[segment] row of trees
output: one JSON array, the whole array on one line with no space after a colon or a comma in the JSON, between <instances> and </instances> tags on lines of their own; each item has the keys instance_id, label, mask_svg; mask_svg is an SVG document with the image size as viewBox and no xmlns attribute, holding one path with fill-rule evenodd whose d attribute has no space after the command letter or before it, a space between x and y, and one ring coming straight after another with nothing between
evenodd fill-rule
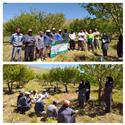
<instances>
[{"instance_id":1,"label":"row of trees","mask_svg":"<svg viewBox=\"0 0 125 125\"><path fill-rule=\"evenodd\" d=\"M35 79L39 80L39 81L42 86L44 85L53 87L56 86L56 88L59 88L59 86L64 86L65 92L69 92L69 85L71 84L75 86L77 84L82 80L89 80L92 86L94 86L98 87L98 99L100 99L101 93L105 83L105 78L108 76L112 76L114 79L116 88L122 88L123 86L123 69L122 65L80 65L76 67L69 67L61 68L59 67L50 69L49 72L45 73L40 72L42 73L41 74L35 73L27 66L23 65L4 65L3 70L3 74L4 82L8 87L9 94L10 93L12 93L14 86L16 83L16 88L23 87L23 85L27 83L31 80Z\"/></svg>"},{"instance_id":2,"label":"row of trees","mask_svg":"<svg viewBox=\"0 0 125 125\"><path fill-rule=\"evenodd\" d=\"M111 18L107 20L103 19L99 19L95 18L91 19L92 18L85 18L83 19L74 19L70 24L70 30L72 30L78 32L82 29L83 29L87 30L92 29L94 32L95 28L98 28L101 33L106 33L110 35L117 35L115 34L119 35L120 33L118 27L117 28L114 22Z\"/></svg>"},{"instance_id":3,"label":"row of trees","mask_svg":"<svg viewBox=\"0 0 125 125\"><path fill-rule=\"evenodd\" d=\"M54 14L48 14L42 11L31 10L31 12L27 13L29 12L23 12L18 16L15 17L15 18L8 20L10 21L5 22L3 26L3 30L4 36L10 35L11 34L15 32L15 28L17 27L21 27L21 33L22 31L25 35L26 34L28 29L33 29L33 33L36 34L39 32L37 31L44 31L48 29L52 29L54 27L57 29L62 28L65 21L65 17L64 14L60 13Z\"/></svg>"},{"instance_id":4,"label":"row of trees","mask_svg":"<svg viewBox=\"0 0 125 125\"><path fill-rule=\"evenodd\" d=\"M19 26L24 34L27 33L27 29L32 28L35 35L38 31L43 31L47 29L52 29L52 27L55 27L57 29L65 28L65 27L69 29L67 30L73 30L77 32L81 30L79 29L88 29L86 30L98 28L101 32L105 32L109 34L119 34L123 32L123 7L122 3L86 3L84 4L80 4L80 6L88 11L90 15L87 17L83 19L74 19L70 21L68 21L65 17L65 15L61 13L53 14L49 13L49 14L42 11L31 10L31 12L27 13L28 12L23 12L18 16L4 23L3 28L4 36L7 36L11 34L15 31L15 27Z\"/></svg>"}]
</instances>

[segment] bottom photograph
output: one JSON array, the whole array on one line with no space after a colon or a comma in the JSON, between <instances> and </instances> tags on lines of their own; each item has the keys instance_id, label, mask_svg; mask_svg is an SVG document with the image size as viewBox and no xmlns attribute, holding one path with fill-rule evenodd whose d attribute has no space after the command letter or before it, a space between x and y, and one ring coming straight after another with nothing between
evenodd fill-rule
<instances>
[{"instance_id":1,"label":"bottom photograph","mask_svg":"<svg viewBox=\"0 0 125 125\"><path fill-rule=\"evenodd\" d=\"M123 121L123 65L119 64L29 64L17 64L4 64L3 67L3 122L6 123L122 123Z\"/></svg>"}]
</instances>

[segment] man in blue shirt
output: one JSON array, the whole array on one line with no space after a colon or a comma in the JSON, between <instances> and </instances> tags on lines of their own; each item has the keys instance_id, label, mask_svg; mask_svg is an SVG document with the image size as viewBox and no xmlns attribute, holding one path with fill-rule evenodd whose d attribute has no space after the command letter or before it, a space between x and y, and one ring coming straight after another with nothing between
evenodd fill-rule
<instances>
[{"instance_id":1,"label":"man in blue shirt","mask_svg":"<svg viewBox=\"0 0 125 125\"><path fill-rule=\"evenodd\" d=\"M75 123L75 115L78 111L77 109L76 111L71 108L70 107L70 101L69 100L65 100L62 107L59 109L58 114L58 123Z\"/></svg>"},{"instance_id":2,"label":"man in blue shirt","mask_svg":"<svg viewBox=\"0 0 125 125\"><path fill-rule=\"evenodd\" d=\"M23 34L20 33L20 28L18 27L17 26L16 31L14 34L13 33L10 39L10 44L13 46L11 58L11 61L15 61L16 55L16 53L18 58L17 61L21 61L21 53L23 42Z\"/></svg>"}]
</instances>

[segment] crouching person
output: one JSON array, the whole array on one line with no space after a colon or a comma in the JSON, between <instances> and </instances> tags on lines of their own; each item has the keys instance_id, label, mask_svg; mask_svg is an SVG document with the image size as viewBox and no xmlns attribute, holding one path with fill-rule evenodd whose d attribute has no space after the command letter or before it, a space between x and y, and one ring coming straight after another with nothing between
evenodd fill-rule
<instances>
[{"instance_id":1,"label":"crouching person","mask_svg":"<svg viewBox=\"0 0 125 125\"><path fill-rule=\"evenodd\" d=\"M57 101L53 101L53 104L50 104L47 109L47 117L52 118L57 118L58 114L58 107L57 109L58 102Z\"/></svg>"},{"instance_id":2,"label":"crouching person","mask_svg":"<svg viewBox=\"0 0 125 125\"><path fill-rule=\"evenodd\" d=\"M75 119L75 115L78 111L77 109L76 111L71 108L70 107L70 101L69 100L65 100L61 108L59 109L58 114L58 123L75 123L76 122Z\"/></svg>"},{"instance_id":3,"label":"crouching person","mask_svg":"<svg viewBox=\"0 0 125 125\"><path fill-rule=\"evenodd\" d=\"M36 101L34 109L37 116L39 117L43 115L43 111L46 111L44 109L45 107L42 101L42 97L38 97L40 98Z\"/></svg>"},{"instance_id":4,"label":"crouching person","mask_svg":"<svg viewBox=\"0 0 125 125\"><path fill-rule=\"evenodd\" d=\"M22 114L25 114L26 111L29 110L29 106L27 102L27 98L24 93L20 93L20 96L18 96L17 105L17 111Z\"/></svg>"}]
</instances>

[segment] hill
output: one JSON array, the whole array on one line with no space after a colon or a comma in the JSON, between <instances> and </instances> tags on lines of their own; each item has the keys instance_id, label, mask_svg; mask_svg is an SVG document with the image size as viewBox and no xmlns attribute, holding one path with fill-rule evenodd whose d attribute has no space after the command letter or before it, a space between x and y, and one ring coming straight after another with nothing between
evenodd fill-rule
<instances>
[{"instance_id":1,"label":"hill","mask_svg":"<svg viewBox=\"0 0 125 125\"><path fill-rule=\"evenodd\" d=\"M49 69L48 68L40 67L30 66L31 69L36 73L45 73L49 72Z\"/></svg>"}]
</instances>

